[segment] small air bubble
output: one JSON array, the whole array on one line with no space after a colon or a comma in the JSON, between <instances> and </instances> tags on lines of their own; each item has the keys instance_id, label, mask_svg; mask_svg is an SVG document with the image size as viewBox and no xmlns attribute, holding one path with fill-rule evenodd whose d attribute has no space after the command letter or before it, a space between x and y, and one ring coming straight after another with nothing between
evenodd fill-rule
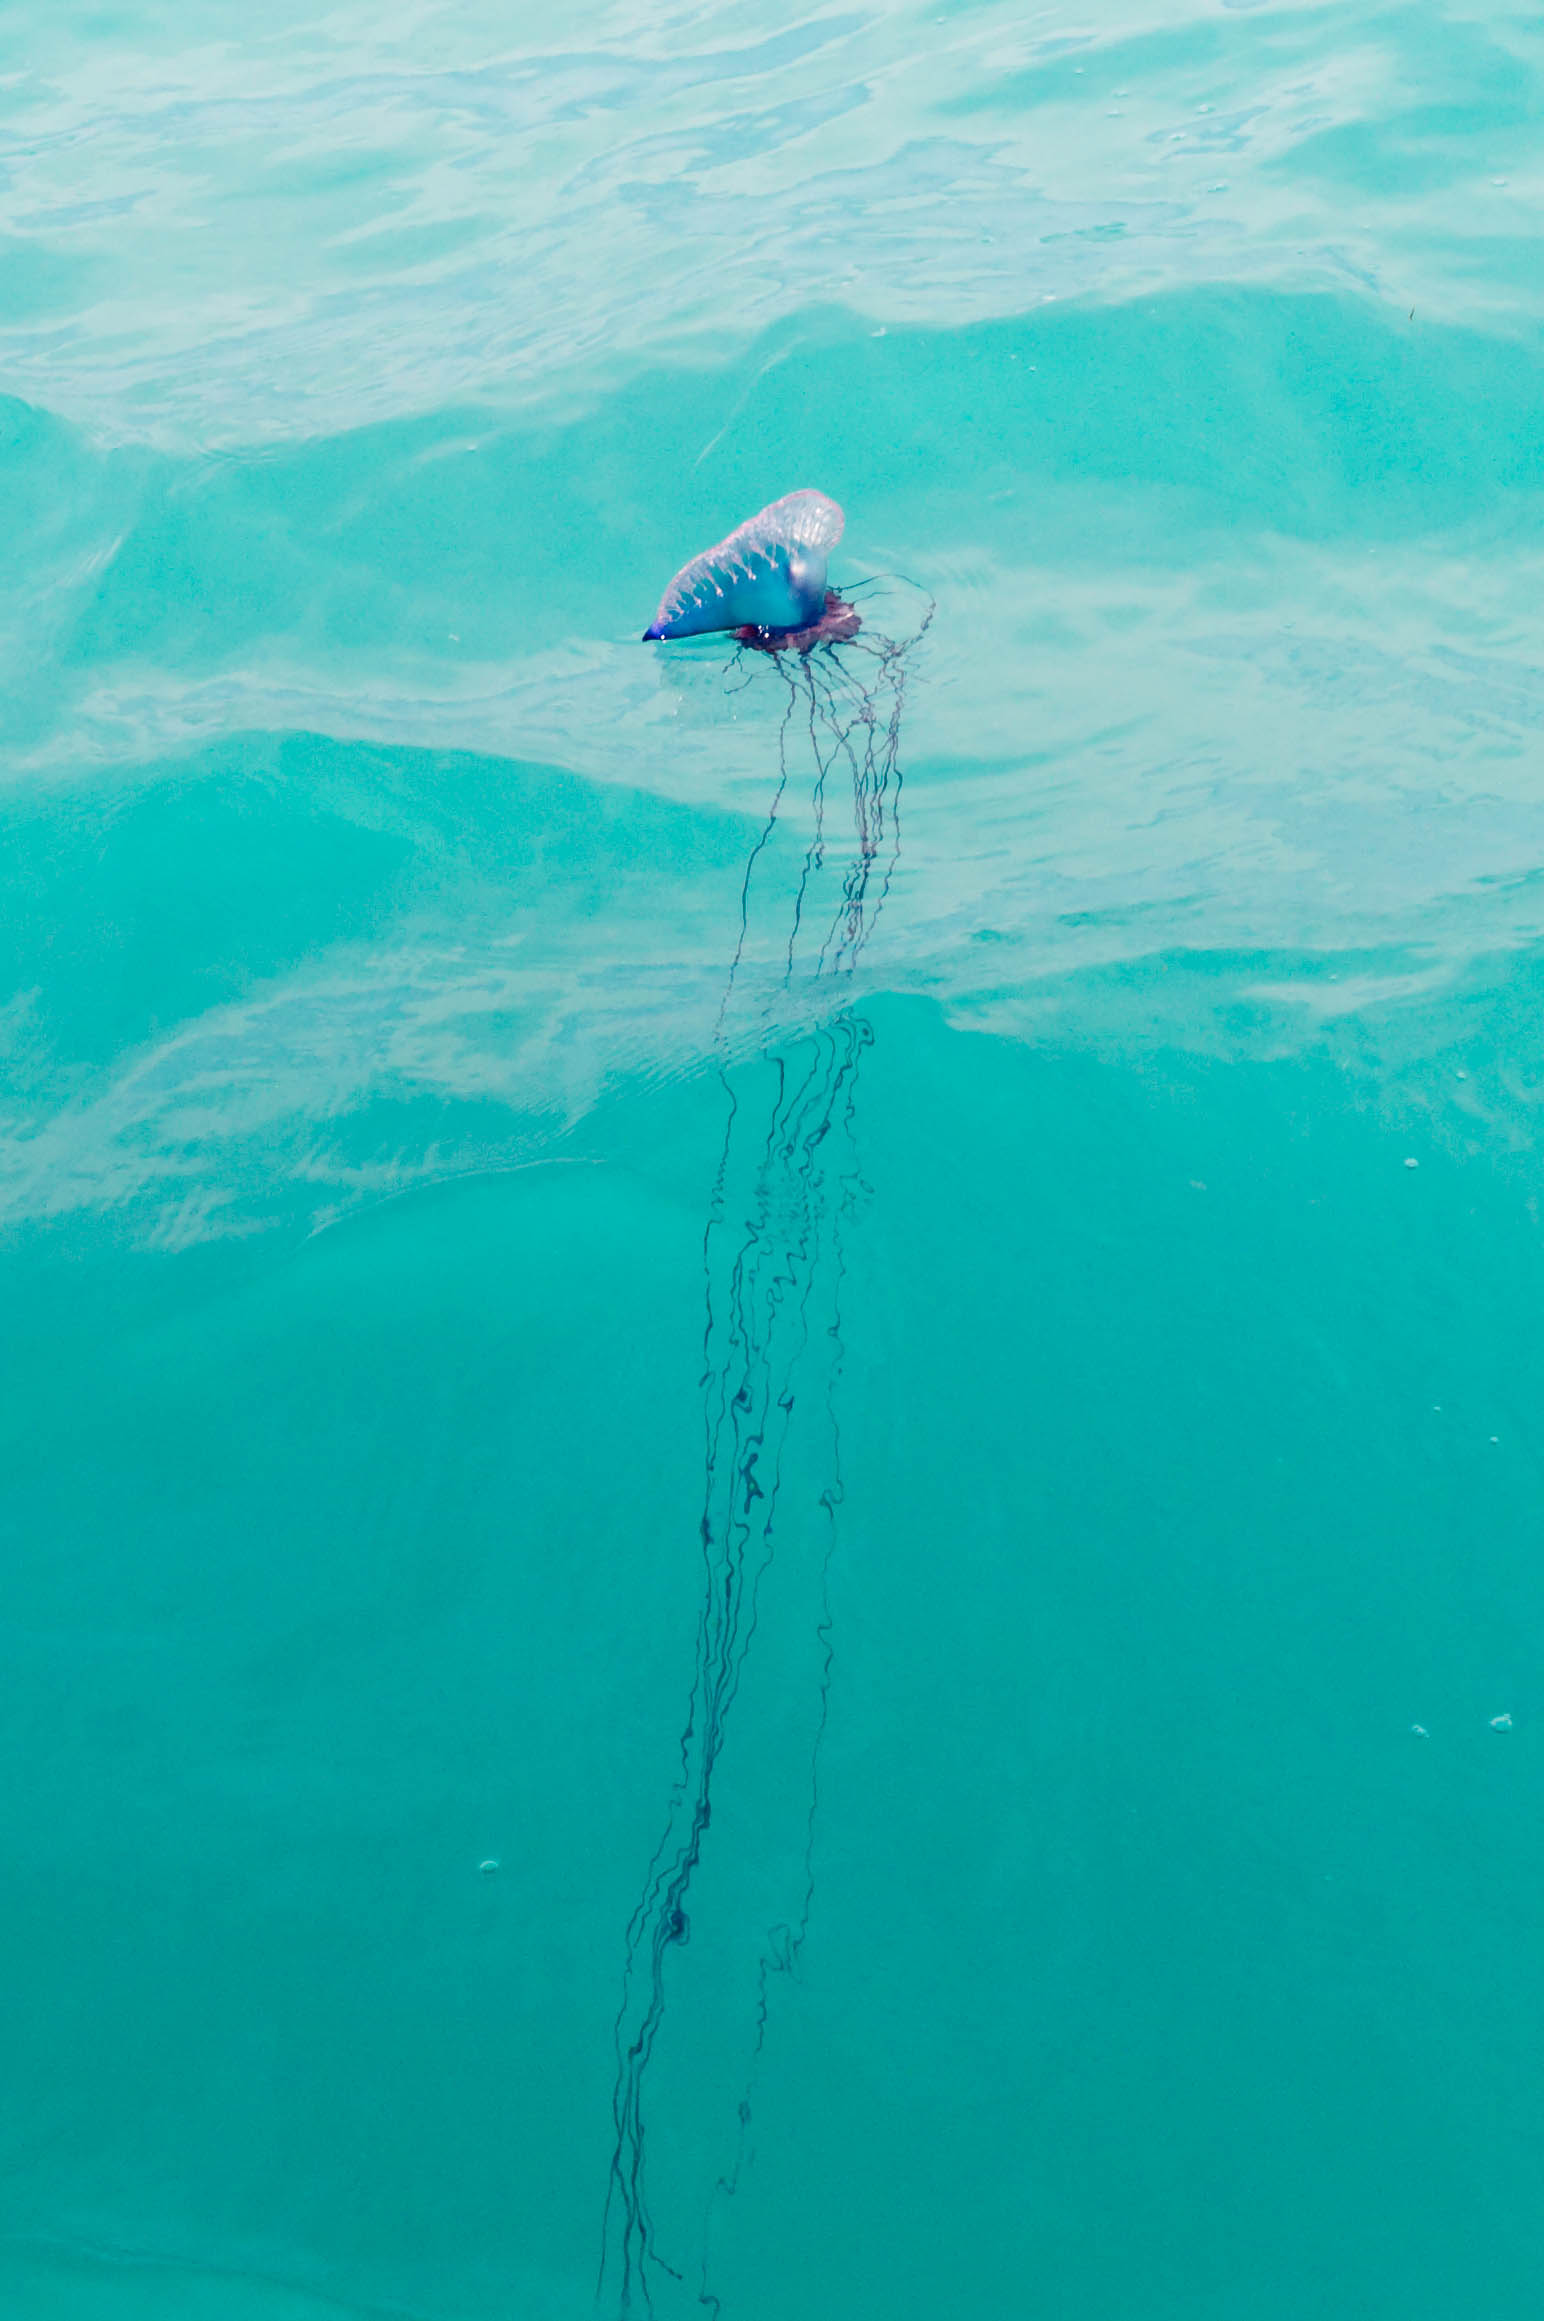
<instances>
[{"instance_id":1,"label":"small air bubble","mask_svg":"<svg viewBox=\"0 0 1544 2321\"><path fill-rule=\"evenodd\" d=\"M1418 1723L1411 1724L1410 1730L1413 1735L1424 1738L1429 1736L1427 1729L1422 1725Z\"/></svg>"},{"instance_id":2,"label":"small air bubble","mask_svg":"<svg viewBox=\"0 0 1544 2321\"><path fill-rule=\"evenodd\" d=\"M1420 1165L1418 1159L1414 1157L1406 1157L1403 1164L1407 1170L1412 1170L1417 1169Z\"/></svg>"},{"instance_id":3,"label":"small air bubble","mask_svg":"<svg viewBox=\"0 0 1544 2321\"><path fill-rule=\"evenodd\" d=\"M479 1862L478 1867L480 1874L486 1877L496 1874L500 1869L501 1865L499 1859L495 1857L489 1857Z\"/></svg>"},{"instance_id":4,"label":"small air bubble","mask_svg":"<svg viewBox=\"0 0 1544 2321\"><path fill-rule=\"evenodd\" d=\"M1510 1713L1504 1712L1489 1719L1490 1729L1497 1731L1509 1731L1513 1729L1513 1719Z\"/></svg>"}]
</instances>

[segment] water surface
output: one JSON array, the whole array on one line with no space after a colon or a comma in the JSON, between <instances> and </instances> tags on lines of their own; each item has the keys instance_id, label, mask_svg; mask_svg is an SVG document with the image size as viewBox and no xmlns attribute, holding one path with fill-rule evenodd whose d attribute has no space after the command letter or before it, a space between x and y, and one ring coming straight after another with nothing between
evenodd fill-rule
<instances>
[{"instance_id":1,"label":"water surface","mask_svg":"<svg viewBox=\"0 0 1544 2321\"><path fill-rule=\"evenodd\" d=\"M1106 2321L1530 2312L1542 2294L1540 1502L1544 357L1537 258L1544 39L1529 8L1148 4L1099 9L574 7L550 33L491 5L13 5L0 22L0 1276L3 1822L0 2289L26 2321L461 2321L720 2309L724 2321L1080 2314ZM882 791L768 664L637 642L671 570L767 499L812 483L848 511L835 579L908 578L872 602L869 634L910 633L929 595ZM655 1964L661 2001L640 2087L648 2205L631 2272L599 2271ZM693 1671L731 1680L686 1885L648 1883L699 1794Z\"/></svg>"}]
</instances>

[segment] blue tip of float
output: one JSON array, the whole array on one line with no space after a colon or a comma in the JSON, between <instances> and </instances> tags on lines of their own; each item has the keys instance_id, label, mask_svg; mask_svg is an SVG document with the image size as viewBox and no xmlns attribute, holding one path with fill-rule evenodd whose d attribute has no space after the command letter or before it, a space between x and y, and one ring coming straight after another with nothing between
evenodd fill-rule
<instances>
[{"instance_id":1,"label":"blue tip of float","mask_svg":"<svg viewBox=\"0 0 1544 2321\"><path fill-rule=\"evenodd\" d=\"M658 641L663 633L657 623L643 632L642 641Z\"/></svg>"}]
</instances>

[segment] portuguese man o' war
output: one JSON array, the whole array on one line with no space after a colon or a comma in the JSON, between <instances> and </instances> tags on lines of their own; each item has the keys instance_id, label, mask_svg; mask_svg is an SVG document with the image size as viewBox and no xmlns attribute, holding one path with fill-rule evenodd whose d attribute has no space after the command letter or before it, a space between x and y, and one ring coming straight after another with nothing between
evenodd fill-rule
<instances>
[{"instance_id":1,"label":"portuguese man o' war","mask_svg":"<svg viewBox=\"0 0 1544 2321\"><path fill-rule=\"evenodd\" d=\"M855 604L827 587L826 558L844 528L836 503L808 489L776 501L676 574L646 637L732 636L725 691L773 684L776 759L767 811L746 853L713 1042L727 1113L704 1225L703 1470L694 1664L663 1825L627 1926L615 2045L611 2154L597 2286L605 2312L651 2315L657 2298L717 2318L709 2251L752 2159L752 2113L777 1980L797 1973L813 1910L820 1766L835 1658L830 1581L843 1488L837 1397L844 1360L848 1230L866 1191L856 1153L855 1110L860 1063L875 1034L856 1006L855 978L900 859L901 723L910 658L933 618L932 599L899 642L866 625ZM805 1702L802 1761L742 1765L781 1809L759 1815L734 1871L761 1890L764 1930L755 1954L736 1965L735 1929L692 1907L705 1848L735 1834L732 1798L715 1821L720 1760L732 1708L756 1687L752 1640L805 1637L800 1664L768 1671L779 1705L773 1729L786 1737L791 1703ZM672 2060L655 2084L668 2022L695 2001L674 2045L724 2054L716 2029L726 2011L746 2027L724 2118L728 2144L717 2176L693 2190L680 2177L701 2130L671 2117ZM870 614L908 584L875 579L852 588ZM836 784L851 791L851 824L838 820ZM801 807L795 773L805 750L810 784Z\"/></svg>"},{"instance_id":2,"label":"portuguese man o' war","mask_svg":"<svg viewBox=\"0 0 1544 2321\"><path fill-rule=\"evenodd\" d=\"M826 588L827 559L845 529L842 509L817 489L800 489L773 502L681 568L667 588L643 641L671 640L733 630L741 643L843 641L858 633L858 615Z\"/></svg>"}]
</instances>

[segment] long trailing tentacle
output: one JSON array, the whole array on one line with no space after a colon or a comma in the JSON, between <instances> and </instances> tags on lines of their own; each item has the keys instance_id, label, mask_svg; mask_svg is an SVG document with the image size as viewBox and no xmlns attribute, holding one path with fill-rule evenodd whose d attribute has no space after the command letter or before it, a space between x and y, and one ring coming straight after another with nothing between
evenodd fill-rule
<instances>
[{"instance_id":1,"label":"long trailing tentacle","mask_svg":"<svg viewBox=\"0 0 1544 2321\"><path fill-rule=\"evenodd\" d=\"M812 968L813 979L850 978L887 897L899 853L900 739L907 655L932 618L931 602L919 630L900 644L871 632L787 654L764 648L736 655L726 675L748 684L760 659L771 660L786 691L777 732L777 769L768 811L743 865L736 936L715 1021L715 1062L726 1097L726 1122L704 1221L703 1485L698 1531L702 1566L692 1677L664 1822L627 1927L621 1996L614 2028L613 2140L596 2295L612 2280L622 2315L651 2312L656 2276L683 2284L685 2273L661 2253L647 2183L648 2074L665 2021L674 1957L690 1940L690 1897L712 1821L716 1771L759 1621L763 1586L776 1558L780 1506L801 1370L821 1337L829 1459L820 1501L827 1522L816 1584L816 1704L802 1837L802 1889L793 1908L769 1928L756 1966L750 2049L734 2159L709 2193L709 2207L734 2195L748 2161L753 2093L767 2032L772 1981L795 1972L813 1913L820 1763L834 1662L830 1585L843 1483L836 1397L844 1359L845 1227L861 1188L853 1141L858 1066L873 1030L846 1002L767 1055L773 1094L742 1202L734 1195L745 1110L729 1068L729 1018L750 937L752 888L786 800L796 715L809 738L811 827L782 949L784 992L795 976L806 903L826 864L830 776L840 766L851 780L852 842L833 916ZM709 2288L706 2225L698 2300L716 2316L719 2302ZM817 1328L813 1300L825 1281L828 1312Z\"/></svg>"},{"instance_id":2,"label":"long trailing tentacle","mask_svg":"<svg viewBox=\"0 0 1544 2321\"><path fill-rule=\"evenodd\" d=\"M816 1712L810 1745L802 1854L802 1885L793 1914L769 1928L757 1965L752 2037L743 2089L736 2113L738 2130L733 2159L709 2192L697 2300L717 2321L722 2301L709 2285L710 2237L716 2208L736 2196L750 2160L754 2097L766 2043L774 1977L795 1977L813 1916L816 1885L816 1829L819 1813L821 1762L828 1723L835 1658L831 1585L838 1534L838 1511L845 1496L838 1394L845 1365L844 1298L846 1275L844 1229L860 1197L869 1190L857 1163L854 1128L859 1062L874 1033L865 1020L845 1016L842 1027L852 1043L831 1093L842 1150L838 1195L830 1216L831 1283L830 1318L824 1329L831 1349L825 1375L825 1414L830 1442L828 1480L819 1497L827 1525L818 1570Z\"/></svg>"}]
</instances>

